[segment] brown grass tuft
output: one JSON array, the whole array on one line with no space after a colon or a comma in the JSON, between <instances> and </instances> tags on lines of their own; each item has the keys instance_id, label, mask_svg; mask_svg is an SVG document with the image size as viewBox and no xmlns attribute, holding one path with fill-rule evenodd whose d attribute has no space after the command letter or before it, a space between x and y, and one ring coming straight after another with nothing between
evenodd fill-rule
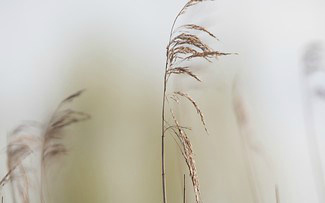
<instances>
[{"instance_id":1,"label":"brown grass tuft","mask_svg":"<svg viewBox=\"0 0 325 203\"><path fill-rule=\"evenodd\" d=\"M52 116L44 132L42 139L42 164L44 164L44 168L50 162L52 158L62 155L66 154L67 150L63 143L59 143L67 135L62 132L64 128L75 123L76 123L90 119L90 115L85 113L73 110L68 108L67 105L82 94L83 90L71 95L62 101Z\"/></svg>"},{"instance_id":2,"label":"brown grass tuft","mask_svg":"<svg viewBox=\"0 0 325 203\"><path fill-rule=\"evenodd\" d=\"M217 40L216 36L210 32L204 27L193 24L186 24L174 29L176 23L179 17L185 13L187 9L198 4L204 0L189 0L184 6L177 15L173 22L167 47L164 81L163 90L162 115L162 132L161 136L162 140L162 185L163 203L167 203L165 166L165 133L169 131L176 135L181 152L188 167L197 203L201 202L200 194L199 179L197 173L192 146L189 138L184 130L189 128L180 125L173 112L173 108L169 106L169 110L171 113L174 123L173 125L168 124L165 118L166 110L166 106L169 98L177 103L181 103L179 97L182 97L191 102L192 105L199 115L206 132L208 133L204 116L197 103L191 96L186 93L178 91L174 92L171 94L168 93L168 80L171 75L181 75L190 77L201 83L201 79L191 70L190 66L182 66L182 63L186 61L188 62L195 58L203 59L211 62L210 59L217 58L221 56L230 55L230 53L224 53L215 50L201 40L199 36L190 32L198 31L205 33L210 37Z\"/></svg>"},{"instance_id":3,"label":"brown grass tuft","mask_svg":"<svg viewBox=\"0 0 325 203\"><path fill-rule=\"evenodd\" d=\"M13 130L9 137L9 142L7 146L7 162L8 172L5 177L6 178L4 184L6 184L9 180L11 183L12 193L12 197L15 203L17 201L19 202L28 203L30 202L29 197L29 190L30 182L28 172L29 172L27 168L23 162L30 154L34 153L39 142L39 138L34 134L39 126L34 123L27 123L19 126Z\"/></svg>"},{"instance_id":4,"label":"brown grass tuft","mask_svg":"<svg viewBox=\"0 0 325 203\"><path fill-rule=\"evenodd\" d=\"M1 186L3 186L9 181L11 182L13 201L17 202L30 203L29 188L30 188L29 171L24 163L24 160L33 153L40 153L40 172L41 170L40 178L40 198L41 202L45 202L43 191L45 188L44 184L46 181L46 176L45 176L48 165L55 162L54 158L61 156L66 154L68 150L62 142L67 135L63 133L64 128L70 125L86 120L90 118L88 114L70 109L68 106L73 100L81 95L83 91L78 91L65 99L61 102L53 114L46 126L30 122L19 126L10 134L7 149L7 159L8 171L1 181Z\"/></svg>"}]
</instances>

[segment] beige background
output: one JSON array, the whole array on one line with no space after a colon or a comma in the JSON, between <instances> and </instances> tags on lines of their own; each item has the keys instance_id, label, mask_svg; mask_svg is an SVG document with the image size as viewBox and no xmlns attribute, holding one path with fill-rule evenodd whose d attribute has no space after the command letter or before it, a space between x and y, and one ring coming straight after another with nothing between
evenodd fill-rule
<instances>
[{"instance_id":1,"label":"beige background","mask_svg":"<svg viewBox=\"0 0 325 203\"><path fill-rule=\"evenodd\" d=\"M86 88L86 93L75 103L77 108L92 114L92 120L69 128L67 143L71 151L50 175L50 202L101 202L124 203L131 202L148 203L161 202L160 161L160 115L165 49L172 20L185 1L156 1L134 0L114 1L60 0L54 1L32 0L28 1L12 0L0 0L0 9L0 174L5 174L5 156L6 136L16 125L25 120L45 121L61 99L75 91ZM191 137L194 146L204 202L239 203L254 203L254 188L258 188L256 195L259 203L275 203L275 183L278 187L281 203L317 203L322 195L317 191L303 118L303 101L301 76L303 55L307 46L316 41L324 41L325 31L325 3L321 0L249 0L245 1L233 0L224 1L218 0L195 7L180 22L194 22L209 28L221 40L214 45L217 50L240 53L233 56L221 58L212 64L200 63L194 66L205 82L200 85L180 78L175 86L190 92L200 105L206 117L210 135L205 135L197 117L188 104L177 110L182 121L194 127ZM168 136L167 169L169 202L181 202L182 178L186 168L172 138ZM245 140L239 132L232 106L234 78L238 78L238 88L250 120L249 139L259 150L243 150ZM254 169L253 187L247 168L247 156ZM189 178L187 184L188 202L194 202ZM322 114L318 114L318 132L323 132L321 124ZM320 135L317 140L321 147L325 142ZM5 202L10 202L10 196L5 192ZM316 108L323 108L320 102Z\"/></svg>"}]
</instances>

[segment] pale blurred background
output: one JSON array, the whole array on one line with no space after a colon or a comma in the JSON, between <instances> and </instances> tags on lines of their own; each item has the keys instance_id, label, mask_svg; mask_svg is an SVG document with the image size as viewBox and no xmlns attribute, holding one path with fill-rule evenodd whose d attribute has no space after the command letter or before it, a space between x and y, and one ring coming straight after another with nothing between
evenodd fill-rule
<instances>
[{"instance_id":1,"label":"pale blurred background","mask_svg":"<svg viewBox=\"0 0 325 203\"><path fill-rule=\"evenodd\" d=\"M177 13L186 1L158 1L136 0L113 1L95 0L58 0L54 1L34 0L0 0L0 177L6 173L6 155L5 150L8 133L24 120L45 121L63 98L80 89L87 89L84 95L75 102L75 108L92 114L90 121L71 126L66 132L71 135L66 139L70 151L51 175L50 202L70 203L74 202L83 203L126 203L130 202L149 203L161 202L160 137L162 89L166 47L172 22ZM210 65L204 62L195 66L204 80L202 84L180 79L174 82L175 87L189 92L197 101L205 114L210 135L205 134L193 109L188 105L182 106L177 112L183 122L193 127L192 138L200 181L203 201L220 203L275 203L277 195L282 203L324 203L323 168L313 162L324 163L324 103L310 94L307 99L315 113L311 116L316 129L317 156L322 160L317 159L309 141L309 131L304 112L306 97L305 90L309 83L304 76L304 57L311 44L321 44L325 39L325 2L321 0L245 0L217 0L202 4L190 10L179 22L193 22L206 27L221 40L213 45L217 50L239 54L221 58ZM185 164L172 137L167 137L167 166L168 198L170 203L182 202L183 173L187 173ZM247 128L239 129L233 107L233 94L239 94L249 122ZM190 180L188 177L186 185L188 203L194 201ZM4 193L5 202L11 202L9 194ZM318 76L315 80L324 81L324 76Z\"/></svg>"}]
</instances>

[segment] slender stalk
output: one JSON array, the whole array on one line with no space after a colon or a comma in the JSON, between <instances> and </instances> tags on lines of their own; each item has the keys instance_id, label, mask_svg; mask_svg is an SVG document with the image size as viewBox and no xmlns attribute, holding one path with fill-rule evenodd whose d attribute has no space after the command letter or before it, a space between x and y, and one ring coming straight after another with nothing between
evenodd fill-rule
<instances>
[{"instance_id":1,"label":"slender stalk","mask_svg":"<svg viewBox=\"0 0 325 203\"><path fill-rule=\"evenodd\" d=\"M166 185L165 167L165 109L166 91L166 85L167 81L166 80L167 74L167 69L168 65L166 60L166 65L164 79L164 86L163 95L162 112L162 138L161 145L162 143L161 149L162 157L161 161L163 162L161 163L162 169L162 179L163 197L163 203L167 203Z\"/></svg>"},{"instance_id":2,"label":"slender stalk","mask_svg":"<svg viewBox=\"0 0 325 203\"><path fill-rule=\"evenodd\" d=\"M161 148L161 153L162 181L163 202L163 203L167 203L166 181L166 177L165 160L165 104L166 100L167 82L167 72L169 64L168 63L168 56L166 59L164 77L163 93L162 110L162 121ZM177 15L173 22L170 33L168 45L171 41L174 28L174 27L179 16L180 16L186 5L182 8L182 9ZM168 46L167 48L167 57L169 53L169 51Z\"/></svg>"},{"instance_id":3,"label":"slender stalk","mask_svg":"<svg viewBox=\"0 0 325 203\"><path fill-rule=\"evenodd\" d=\"M177 21L181 15L185 13L185 10L203 0L189 0L182 8L176 16L173 21L170 32L168 46L167 44L164 78L163 86L162 117L161 125L162 129L161 136L161 153L162 187L163 203L167 203L166 180L166 165L165 160L166 156L165 143L165 134L168 129L172 129L177 136L181 144L184 151L183 155L188 168L189 169L193 187L197 203L201 203L200 196L199 182L196 169L195 162L193 158L193 153L192 146L188 137L174 115L171 106L169 109L173 118L175 125L171 126L165 121L166 109L166 102L168 102L167 89L168 77L173 74L178 75L186 75L192 77L197 81L201 80L187 67L175 66L185 61L189 61L193 58L199 58L204 59L210 62L209 58L217 58L220 56L228 55L231 53L224 53L216 51L211 48L200 39L197 35L186 32L192 30L205 32L215 39L215 36L201 26L190 24L186 24L183 26L175 28ZM203 115L197 104L187 93L179 92L173 92L171 98L178 103L178 98L182 98L187 100L192 104L199 115L205 130L207 131ZM179 33L175 34L177 30Z\"/></svg>"},{"instance_id":4,"label":"slender stalk","mask_svg":"<svg viewBox=\"0 0 325 203\"><path fill-rule=\"evenodd\" d=\"M183 184L183 203L186 203L186 188L185 183L186 185L185 180L185 175L184 173Z\"/></svg>"}]
</instances>

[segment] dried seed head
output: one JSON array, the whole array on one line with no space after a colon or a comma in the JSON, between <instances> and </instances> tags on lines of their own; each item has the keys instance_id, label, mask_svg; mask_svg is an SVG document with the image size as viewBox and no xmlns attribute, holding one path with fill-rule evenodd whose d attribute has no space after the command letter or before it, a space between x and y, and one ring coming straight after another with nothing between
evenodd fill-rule
<instances>
[{"instance_id":1,"label":"dried seed head","mask_svg":"<svg viewBox=\"0 0 325 203\"><path fill-rule=\"evenodd\" d=\"M41 153L41 171L46 169L46 165L53 162L53 158L67 153L67 149L61 141L66 136L63 132L63 129L71 124L86 120L90 118L88 114L72 110L66 106L82 94L83 90L71 95L62 101L52 116L49 122L46 126L45 130L42 129L42 125L30 122L19 126L10 134L7 149L7 158L8 172L0 182L1 187L10 180L13 190L13 200L20 200L17 202L29 203L30 200L29 195L29 187L30 187L28 170L23 162L31 153ZM41 174L41 179L45 179L43 171ZM42 202L43 201L42 190L40 193Z\"/></svg>"},{"instance_id":2,"label":"dried seed head","mask_svg":"<svg viewBox=\"0 0 325 203\"><path fill-rule=\"evenodd\" d=\"M199 115L203 126L207 134L209 134L208 130L206 126L206 122L205 121L204 116L198 105L193 98L191 98L188 94L178 91L179 92L174 92L175 95L177 95L181 96L185 98L189 101L190 101L193 106L196 110L198 114Z\"/></svg>"},{"instance_id":3,"label":"dried seed head","mask_svg":"<svg viewBox=\"0 0 325 203\"><path fill-rule=\"evenodd\" d=\"M3 180L5 182L1 183L4 184L8 181L10 181L12 185L13 191L13 198L25 203L29 203L29 186L30 188L29 181L28 170L23 162L26 158L36 150L40 142L39 138L35 133L38 127L30 123L28 124L24 124L19 126L15 129L13 131L8 138L9 142L7 146L7 162L8 172Z\"/></svg>"},{"instance_id":4,"label":"dried seed head","mask_svg":"<svg viewBox=\"0 0 325 203\"><path fill-rule=\"evenodd\" d=\"M171 113L177 130L174 131L174 132L178 139L180 143L181 149L182 147L181 151L189 171L195 195L196 201L198 203L202 202L201 201L200 194L200 190L199 179L197 173L196 165L195 162L194 155L191 142L187 135L183 129L179 124L172 110L171 109Z\"/></svg>"},{"instance_id":5,"label":"dried seed head","mask_svg":"<svg viewBox=\"0 0 325 203\"><path fill-rule=\"evenodd\" d=\"M189 68L190 67L177 67L175 68L169 69L167 72L168 76L172 74L184 74L189 76L200 82L202 81L198 78L198 76L193 73Z\"/></svg>"},{"instance_id":6,"label":"dried seed head","mask_svg":"<svg viewBox=\"0 0 325 203\"><path fill-rule=\"evenodd\" d=\"M176 30L180 29L180 30L184 29L188 29L189 31L194 30L201 31L208 34L209 35L214 38L218 40L214 34L210 32L205 28L201 26L193 24L186 24L181 26Z\"/></svg>"},{"instance_id":7,"label":"dried seed head","mask_svg":"<svg viewBox=\"0 0 325 203\"><path fill-rule=\"evenodd\" d=\"M183 92L175 92L170 96L166 93L168 80L171 75L182 75L190 77L201 82L201 79L191 70L189 66L182 66L183 62L196 58L203 59L211 62L210 59L216 59L222 56L230 55L230 53L225 53L215 50L202 41L198 35L191 33L191 31L198 31L207 34L210 38L217 39L216 36L209 31L204 27L193 24L186 24L174 29L176 22L180 16L184 14L189 7L196 5L204 0L189 0L184 6L175 18L171 30L169 42L167 46L167 55L165 71L163 111L162 120L163 126L162 135L163 139L166 131L171 130L177 137L178 142L177 143L181 150L181 152L187 165L191 179L197 203L201 203L199 181L196 168L192 146L189 138L184 130L187 129L180 125L170 107L170 111L175 124L169 125L165 118L165 102L170 98L177 103L179 103L179 97L185 98L187 100L193 105L199 116L206 132L208 133L203 113L195 101L187 94ZM163 141L162 144L162 170L164 203L166 198L165 188L164 147ZM166 127L167 123L169 127Z\"/></svg>"},{"instance_id":8,"label":"dried seed head","mask_svg":"<svg viewBox=\"0 0 325 203\"><path fill-rule=\"evenodd\" d=\"M42 158L44 167L49 163L50 163L51 159L60 155L65 155L67 152L65 145L61 143L62 139L67 135L62 132L64 128L75 123L76 123L90 119L90 115L85 113L73 110L66 106L71 103L74 99L80 96L85 90L81 90L69 96L61 102L51 118L44 132L43 138L42 149Z\"/></svg>"}]
</instances>

